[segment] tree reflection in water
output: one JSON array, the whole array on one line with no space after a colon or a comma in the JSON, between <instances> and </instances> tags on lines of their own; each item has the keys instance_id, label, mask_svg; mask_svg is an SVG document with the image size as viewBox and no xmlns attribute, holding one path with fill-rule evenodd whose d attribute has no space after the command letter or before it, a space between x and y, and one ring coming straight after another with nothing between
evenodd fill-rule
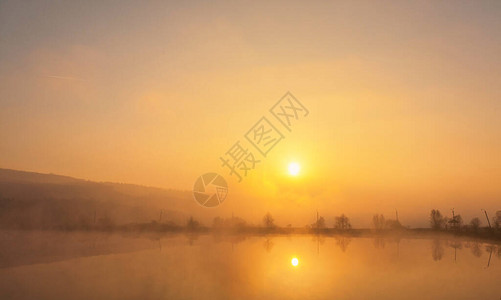
<instances>
[{"instance_id":1,"label":"tree reflection in water","mask_svg":"<svg viewBox=\"0 0 501 300\"><path fill-rule=\"evenodd\" d=\"M336 238L335 236L336 244L339 248L340 248L342 252L346 252L347 249L352 240L352 238L343 236L337 236Z\"/></svg>"},{"instance_id":2,"label":"tree reflection in water","mask_svg":"<svg viewBox=\"0 0 501 300\"><path fill-rule=\"evenodd\" d=\"M434 261L440 261L443 257L444 253L444 249L442 240L438 239L436 239L432 241L432 257Z\"/></svg>"}]
</instances>

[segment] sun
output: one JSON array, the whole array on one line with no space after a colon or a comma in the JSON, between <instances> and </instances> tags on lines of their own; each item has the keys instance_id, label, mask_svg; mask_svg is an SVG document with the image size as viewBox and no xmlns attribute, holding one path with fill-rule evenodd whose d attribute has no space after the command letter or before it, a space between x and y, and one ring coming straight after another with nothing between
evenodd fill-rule
<instances>
[{"instance_id":1,"label":"sun","mask_svg":"<svg viewBox=\"0 0 501 300\"><path fill-rule=\"evenodd\" d=\"M297 176L299 173L301 168L299 164L295 162L291 162L288 166L288 168L289 174L293 176Z\"/></svg>"},{"instance_id":2,"label":"sun","mask_svg":"<svg viewBox=\"0 0 501 300\"><path fill-rule=\"evenodd\" d=\"M291 262L292 266L296 267L297 265L298 267L299 262L297 258L295 257L293 258L292 258Z\"/></svg>"}]
</instances>

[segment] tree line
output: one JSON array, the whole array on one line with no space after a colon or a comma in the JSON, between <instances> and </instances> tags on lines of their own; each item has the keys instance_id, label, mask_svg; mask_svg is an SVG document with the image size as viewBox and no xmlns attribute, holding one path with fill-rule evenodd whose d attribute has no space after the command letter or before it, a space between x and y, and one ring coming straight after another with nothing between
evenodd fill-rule
<instances>
[{"instance_id":1,"label":"tree line","mask_svg":"<svg viewBox=\"0 0 501 300\"><path fill-rule=\"evenodd\" d=\"M433 230L438 231L448 230L457 231L469 231L478 232L483 224L483 223L479 217L475 217L471 219L466 225L461 215L455 213L453 209L450 217L444 215L437 209L433 209L430 213L430 226ZM497 211L491 222L486 213L487 224L487 228L499 231L501 230L501 211Z\"/></svg>"}]
</instances>

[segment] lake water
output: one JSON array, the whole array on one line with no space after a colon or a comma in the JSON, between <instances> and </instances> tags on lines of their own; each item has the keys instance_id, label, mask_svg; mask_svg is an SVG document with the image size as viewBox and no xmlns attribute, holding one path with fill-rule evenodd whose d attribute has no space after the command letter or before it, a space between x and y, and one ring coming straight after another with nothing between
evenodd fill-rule
<instances>
[{"instance_id":1,"label":"lake water","mask_svg":"<svg viewBox=\"0 0 501 300\"><path fill-rule=\"evenodd\" d=\"M449 238L389 238L323 237L303 235L289 236L257 236L179 235L130 234L21 232L0 232L0 299L496 299L501 299L501 246L480 242Z\"/></svg>"}]
</instances>

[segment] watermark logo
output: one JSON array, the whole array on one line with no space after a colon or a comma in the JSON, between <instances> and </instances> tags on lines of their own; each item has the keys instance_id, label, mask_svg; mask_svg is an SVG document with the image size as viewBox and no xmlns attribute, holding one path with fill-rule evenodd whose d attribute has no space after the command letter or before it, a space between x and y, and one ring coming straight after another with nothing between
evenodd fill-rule
<instances>
[{"instance_id":1,"label":"watermark logo","mask_svg":"<svg viewBox=\"0 0 501 300\"><path fill-rule=\"evenodd\" d=\"M269 109L269 114L264 115L242 136L246 139L237 140L219 159L223 168L229 170L229 176L235 176L239 183L264 159L273 148L285 138L284 130L291 132L293 127L298 120L308 116L309 112L307 108L296 98L288 91L284 96ZM223 202L226 197L227 191L226 181L219 175L215 173L208 173L199 177L196 181L194 191L195 199L202 205L208 207L213 207L218 205ZM214 193L209 195L206 191L206 185L214 182L220 185L216 187L220 189L221 195L218 194L218 190ZM224 185L217 183L224 182Z\"/></svg>"},{"instance_id":2,"label":"watermark logo","mask_svg":"<svg viewBox=\"0 0 501 300\"><path fill-rule=\"evenodd\" d=\"M292 127L296 120L298 120L302 117L306 117L309 113L308 109L301 103L289 92L288 92L270 109L270 113L290 132Z\"/></svg>"},{"instance_id":3,"label":"watermark logo","mask_svg":"<svg viewBox=\"0 0 501 300\"><path fill-rule=\"evenodd\" d=\"M267 153L273 149L284 137L284 136L266 117L262 117L245 135L245 137L265 158Z\"/></svg>"},{"instance_id":4,"label":"watermark logo","mask_svg":"<svg viewBox=\"0 0 501 300\"><path fill-rule=\"evenodd\" d=\"M226 198L228 191L228 186L226 180L220 175L216 173L206 173L197 178L194 185L193 192L195 200L201 205L207 207L213 207L217 206L223 202Z\"/></svg>"},{"instance_id":5,"label":"watermark logo","mask_svg":"<svg viewBox=\"0 0 501 300\"><path fill-rule=\"evenodd\" d=\"M300 119L308 116L309 112L307 108L296 98L288 91L284 96L269 109L270 114L274 119L264 114L244 135L244 144L250 144L250 148L257 150L256 155L247 147L241 144L239 139L224 155L220 157L221 166L229 169L229 175L237 178L239 183L247 176L249 171L253 170L262 158L266 158L269 152L279 143L284 139L283 128L290 132L295 123Z\"/></svg>"}]
</instances>

